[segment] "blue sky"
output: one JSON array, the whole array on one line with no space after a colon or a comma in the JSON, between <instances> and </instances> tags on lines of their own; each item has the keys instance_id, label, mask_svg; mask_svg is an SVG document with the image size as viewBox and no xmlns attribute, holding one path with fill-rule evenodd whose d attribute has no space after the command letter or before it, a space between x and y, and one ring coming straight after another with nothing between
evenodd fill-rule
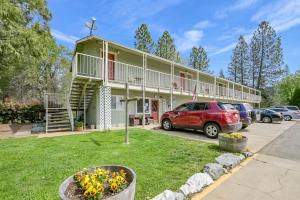
<instances>
[{"instance_id":1,"label":"blue sky","mask_svg":"<svg viewBox=\"0 0 300 200\"><path fill-rule=\"evenodd\" d=\"M284 52L284 61L289 65L291 72L300 70L300 0L198 0L96 0L49 0L48 2L53 18L50 24L52 32L58 43L63 44L73 50L75 40L88 35L88 30L83 24L92 17L96 18L97 30L93 32L95 34L127 46L133 47L134 41L134 32L138 26L142 23L148 24L152 37L155 41L162 35L163 31L168 30L173 37L177 48L184 57L188 57L192 46L196 46L201 45L207 50L210 61L210 67L217 75L221 68L226 69L230 61L231 54L239 35L244 35L249 42L253 32L262 20L266 20L270 22L282 39L282 45Z\"/></svg>"}]
</instances>

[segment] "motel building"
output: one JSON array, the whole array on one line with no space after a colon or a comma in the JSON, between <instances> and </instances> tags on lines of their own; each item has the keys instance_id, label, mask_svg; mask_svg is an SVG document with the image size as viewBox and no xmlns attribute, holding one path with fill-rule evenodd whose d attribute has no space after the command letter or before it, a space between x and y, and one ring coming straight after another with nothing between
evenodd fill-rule
<instances>
[{"instance_id":1,"label":"motel building","mask_svg":"<svg viewBox=\"0 0 300 200\"><path fill-rule=\"evenodd\" d=\"M202 72L172 61L109 41L97 36L88 36L77 41L76 44L71 67L72 75L69 92L66 94L47 93L45 96L46 118L46 131L52 131L73 130L74 126L74 119L84 122L84 128L94 128L100 130L108 130L115 127L124 127L125 123L125 103L121 101L126 95L126 85L128 85L130 98L135 98L138 100L129 102L129 121L131 125L139 123L143 125L155 123L159 123L161 114L172 109L185 102L191 101L195 95L198 101L206 101L215 100L225 102L247 102L254 106L259 105L261 98L260 91L243 85Z\"/></svg>"}]
</instances>

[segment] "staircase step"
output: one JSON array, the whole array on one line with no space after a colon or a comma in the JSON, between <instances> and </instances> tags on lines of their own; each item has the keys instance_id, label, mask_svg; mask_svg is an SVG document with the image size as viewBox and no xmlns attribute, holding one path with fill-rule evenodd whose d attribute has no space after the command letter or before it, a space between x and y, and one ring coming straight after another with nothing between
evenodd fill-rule
<instances>
[{"instance_id":1,"label":"staircase step","mask_svg":"<svg viewBox=\"0 0 300 200\"><path fill-rule=\"evenodd\" d=\"M69 127L70 128L71 127L70 123L66 124L48 124L48 129L59 128L64 128Z\"/></svg>"},{"instance_id":2,"label":"staircase step","mask_svg":"<svg viewBox=\"0 0 300 200\"><path fill-rule=\"evenodd\" d=\"M54 124L52 125L57 124L68 124L69 123L70 125L70 121L68 120L60 120L56 121L49 121L48 123L49 125L52 124L50 125Z\"/></svg>"},{"instance_id":3,"label":"staircase step","mask_svg":"<svg viewBox=\"0 0 300 200\"><path fill-rule=\"evenodd\" d=\"M54 129L48 129L47 132L58 132L71 131L71 128L58 128Z\"/></svg>"}]
</instances>

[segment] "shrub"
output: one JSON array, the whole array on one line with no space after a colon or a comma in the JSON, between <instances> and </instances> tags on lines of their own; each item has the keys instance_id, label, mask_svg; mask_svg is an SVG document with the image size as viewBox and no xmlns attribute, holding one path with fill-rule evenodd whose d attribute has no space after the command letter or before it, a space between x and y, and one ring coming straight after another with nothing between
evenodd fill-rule
<instances>
[{"instance_id":1,"label":"shrub","mask_svg":"<svg viewBox=\"0 0 300 200\"><path fill-rule=\"evenodd\" d=\"M29 121L29 122L33 123L44 120L45 111L43 105L40 103L29 103L9 102L0 102L0 122L3 123L10 123L8 122L15 123L24 123Z\"/></svg>"},{"instance_id":2,"label":"shrub","mask_svg":"<svg viewBox=\"0 0 300 200\"><path fill-rule=\"evenodd\" d=\"M78 128L83 127L83 122L78 121L78 122L75 123L75 127Z\"/></svg>"}]
</instances>

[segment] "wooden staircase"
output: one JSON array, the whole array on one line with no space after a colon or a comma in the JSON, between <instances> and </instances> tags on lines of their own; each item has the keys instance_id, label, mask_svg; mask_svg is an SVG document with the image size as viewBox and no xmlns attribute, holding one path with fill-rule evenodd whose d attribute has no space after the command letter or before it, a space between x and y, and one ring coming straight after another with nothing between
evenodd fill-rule
<instances>
[{"instance_id":1,"label":"wooden staircase","mask_svg":"<svg viewBox=\"0 0 300 200\"><path fill-rule=\"evenodd\" d=\"M72 130L68 112L67 109L49 109L48 112L48 119L47 128L47 132L55 132L70 131Z\"/></svg>"}]
</instances>

